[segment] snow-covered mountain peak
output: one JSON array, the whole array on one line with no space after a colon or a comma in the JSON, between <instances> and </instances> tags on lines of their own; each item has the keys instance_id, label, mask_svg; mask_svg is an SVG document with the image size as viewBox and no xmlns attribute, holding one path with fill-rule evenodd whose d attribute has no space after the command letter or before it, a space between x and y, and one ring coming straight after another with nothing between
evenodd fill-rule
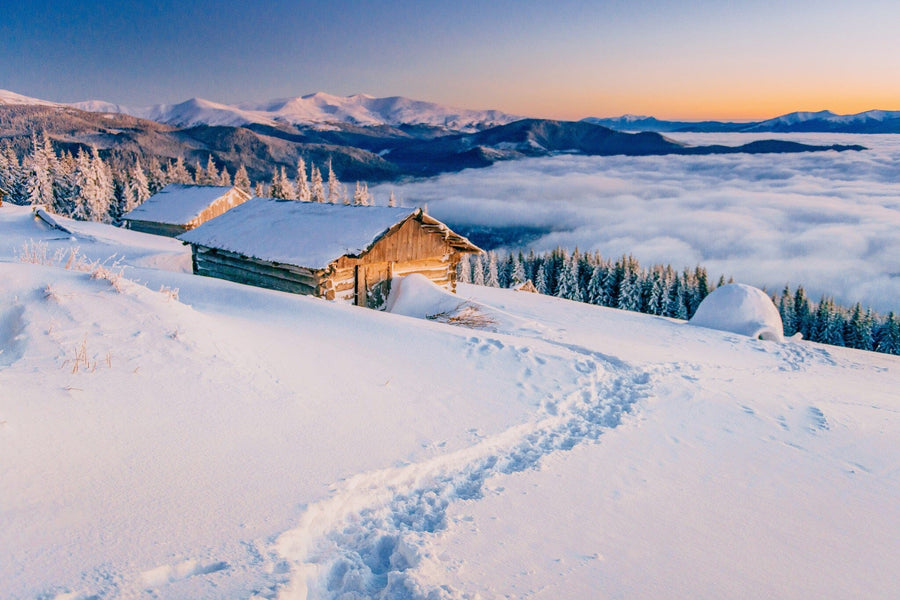
<instances>
[{"instance_id":1,"label":"snow-covered mountain peak","mask_svg":"<svg viewBox=\"0 0 900 600\"><path fill-rule=\"evenodd\" d=\"M26 96L4 89L0 89L0 105L32 105L55 106L59 106L58 103L51 102Z\"/></svg>"}]
</instances>

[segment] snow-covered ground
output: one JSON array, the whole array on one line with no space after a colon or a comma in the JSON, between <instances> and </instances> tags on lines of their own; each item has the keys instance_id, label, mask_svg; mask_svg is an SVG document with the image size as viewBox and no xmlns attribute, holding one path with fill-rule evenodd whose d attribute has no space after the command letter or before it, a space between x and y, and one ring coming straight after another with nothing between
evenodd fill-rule
<instances>
[{"instance_id":1,"label":"snow-covered ground","mask_svg":"<svg viewBox=\"0 0 900 600\"><path fill-rule=\"evenodd\" d=\"M76 238L45 227L26 209L4 205L0 218L0 598L92 598L591 598L892 598L900 587L895 561L900 554L900 359L790 340L782 345L658 318L505 290L460 285L459 303L412 280L404 281L389 314L191 276L189 252L179 242L101 225L64 221ZM76 247L86 259L107 261L108 270L63 268L69 254L52 261L55 251ZM445 322L456 308L476 329ZM61 266L24 262L17 256L29 254Z\"/></svg>"}]
</instances>

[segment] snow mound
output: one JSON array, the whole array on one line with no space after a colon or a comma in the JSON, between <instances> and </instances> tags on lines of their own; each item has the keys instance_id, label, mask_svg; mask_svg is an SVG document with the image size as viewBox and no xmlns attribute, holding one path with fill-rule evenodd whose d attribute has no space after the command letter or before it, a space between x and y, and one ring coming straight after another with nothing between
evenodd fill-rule
<instances>
[{"instance_id":1,"label":"snow mound","mask_svg":"<svg viewBox=\"0 0 900 600\"><path fill-rule=\"evenodd\" d=\"M760 289L743 284L729 284L718 288L708 295L701 303L689 324L741 334L760 339L780 342L784 341L782 321L777 309L769 297Z\"/></svg>"},{"instance_id":2,"label":"snow mound","mask_svg":"<svg viewBox=\"0 0 900 600\"><path fill-rule=\"evenodd\" d=\"M406 276L393 279L390 293L385 306L387 312L418 318L432 318L438 314L447 314L456 312L465 301L454 294L436 285L423 275L419 274L411 274Z\"/></svg>"}]
</instances>

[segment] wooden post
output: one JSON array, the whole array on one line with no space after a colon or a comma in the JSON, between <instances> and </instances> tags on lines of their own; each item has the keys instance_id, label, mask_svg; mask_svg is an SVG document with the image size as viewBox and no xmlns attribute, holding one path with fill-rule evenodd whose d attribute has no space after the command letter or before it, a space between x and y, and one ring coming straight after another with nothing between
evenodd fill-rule
<instances>
[{"instance_id":1,"label":"wooden post","mask_svg":"<svg viewBox=\"0 0 900 600\"><path fill-rule=\"evenodd\" d=\"M364 264L357 264L355 268L356 287L355 300L355 304L358 306L366 306L367 302L366 267Z\"/></svg>"}]
</instances>

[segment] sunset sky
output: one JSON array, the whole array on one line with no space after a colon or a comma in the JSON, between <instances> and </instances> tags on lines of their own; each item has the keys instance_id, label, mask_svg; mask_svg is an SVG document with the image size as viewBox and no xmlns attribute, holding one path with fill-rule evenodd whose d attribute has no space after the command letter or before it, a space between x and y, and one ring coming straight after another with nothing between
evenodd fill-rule
<instances>
[{"instance_id":1,"label":"sunset sky","mask_svg":"<svg viewBox=\"0 0 900 600\"><path fill-rule=\"evenodd\" d=\"M896 0L736 1L617 0L420 1L238 2L198 3L178 0L103 2L34 0L19 3L3 0L0 34L0 88L48 100L64 102L98 99L133 105L179 102L195 96L226 103L296 96L321 91L336 94L399 95L473 109L493 108L528 116L568 119L629 113L684 119L759 119L792 111L828 109L843 114L873 109L900 110L900 4Z\"/></svg>"}]
</instances>

